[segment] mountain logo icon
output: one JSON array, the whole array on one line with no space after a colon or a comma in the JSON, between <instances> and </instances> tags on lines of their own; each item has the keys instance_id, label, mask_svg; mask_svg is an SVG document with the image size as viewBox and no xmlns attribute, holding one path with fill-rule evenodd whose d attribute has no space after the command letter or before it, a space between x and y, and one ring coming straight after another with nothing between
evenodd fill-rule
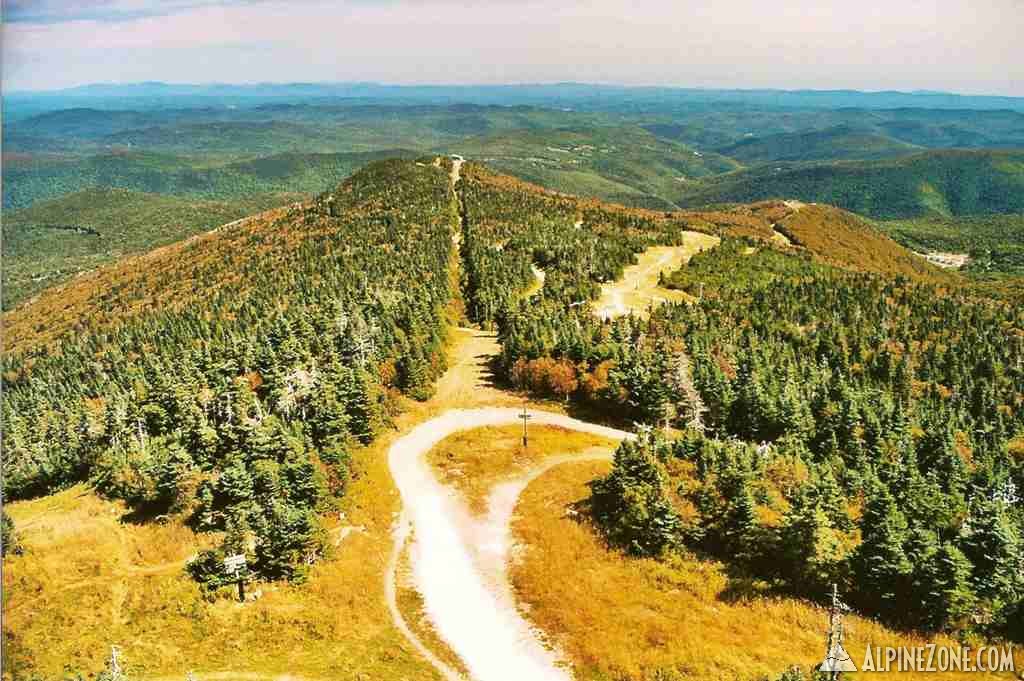
<instances>
[{"instance_id":1,"label":"mountain logo icon","mask_svg":"<svg viewBox=\"0 0 1024 681\"><path fill-rule=\"evenodd\" d=\"M819 671L828 672L854 672L858 670L852 660L841 644L837 643L831 647L825 660L819 668Z\"/></svg>"}]
</instances>

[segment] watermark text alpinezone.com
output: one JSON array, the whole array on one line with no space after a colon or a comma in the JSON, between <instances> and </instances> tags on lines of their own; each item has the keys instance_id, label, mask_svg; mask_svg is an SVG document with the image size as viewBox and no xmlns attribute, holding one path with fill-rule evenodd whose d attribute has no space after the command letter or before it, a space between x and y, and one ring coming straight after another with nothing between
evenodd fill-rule
<instances>
[{"instance_id":1,"label":"watermark text alpinezone.com","mask_svg":"<svg viewBox=\"0 0 1024 681\"><path fill-rule=\"evenodd\" d=\"M865 672L1015 672L1014 660L1011 647L982 646L976 649L958 646L940 646L933 643L919 646L903 647L868 646L858 671Z\"/></svg>"}]
</instances>

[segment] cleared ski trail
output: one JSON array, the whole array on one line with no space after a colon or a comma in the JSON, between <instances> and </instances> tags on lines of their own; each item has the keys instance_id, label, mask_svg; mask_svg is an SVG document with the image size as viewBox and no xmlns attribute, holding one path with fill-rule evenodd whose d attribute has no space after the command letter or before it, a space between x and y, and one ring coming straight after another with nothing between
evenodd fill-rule
<instances>
[{"instance_id":1,"label":"cleared ski trail","mask_svg":"<svg viewBox=\"0 0 1024 681\"><path fill-rule=\"evenodd\" d=\"M655 246L638 255L637 264L626 267L620 279L602 285L600 298L592 304L593 313L603 319L612 319L632 312L643 315L652 304L663 302L668 299L674 300L689 299L685 294L659 289L659 276L662 272L669 273L686 264L694 254L718 245L721 238L699 232L687 231L682 233L683 244L676 246Z\"/></svg>"},{"instance_id":2,"label":"cleared ski trail","mask_svg":"<svg viewBox=\"0 0 1024 681\"><path fill-rule=\"evenodd\" d=\"M506 569L512 545L510 524L518 498L529 482L554 466L567 461L610 458L610 452L550 457L516 478L499 484L491 490L486 517L475 519L453 489L440 483L425 455L447 437L462 430L520 423L523 410L511 407L453 408L415 426L388 448L388 466L401 497L402 510L393 531L393 540L385 580L385 595L394 623L407 640L447 681L463 679L463 675L437 656L409 627L397 603L397 569L404 550L408 547L413 586L423 600L423 609L434 630L460 660L474 681L571 681L572 673L542 641L542 634L520 615ZM498 353L497 343L472 331L458 358L438 383L437 401L458 405L503 400L507 395L485 384L486 360ZM557 426L619 440L635 437L623 431L546 411L528 410L531 425ZM448 181L453 189L459 181L462 161L454 158ZM530 297L543 288L544 271L534 267L535 289L527 292Z\"/></svg>"}]
</instances>

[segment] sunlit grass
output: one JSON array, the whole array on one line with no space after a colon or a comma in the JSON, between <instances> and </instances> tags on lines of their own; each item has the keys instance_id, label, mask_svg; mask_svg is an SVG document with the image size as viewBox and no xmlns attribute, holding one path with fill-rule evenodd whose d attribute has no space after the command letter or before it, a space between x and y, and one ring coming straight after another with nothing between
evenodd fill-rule
<instances>
[{"instance_id":1,"label":"sunlit grass","mask_svg":"<svg viewBox=\"0 0 1024 681\"><path fill-rule=\"evenodd\" d=\"M523 492L512 529L522 548L518 562L511 569L513 585L531 620L551 636L575 666L578 679L680 679L713 681L773 678L791 665L816 666L825 656L826 611L801 600L764 595L764 585L730 578L723 564L681 556L665 561L629 558L607 548L584 517L572 507L590 495L585 483L608 472L609 462L563 464L540 477ZM871 621L853 616L846 618L846 649L858 666L864 658L866 644L882 646L919 645L926 641L890 630ZM963 674L871 674L845 676L842 678L963 679ZM1013 678L1009 676L972 674L971 678ZM1024 660L1018 653L1018 670ZM953 642L938 638L939 645Z\"/></svg>"},{"instance_id":2,"label":"sunlit grass","mask_svg":"<svg viewBox=\"0 0 1024 681\"><path fill-rule=\"evenodd\" d=\"M593 448L613 449L617 443L594 435L552 426L529 427L528 446L522 447L522 426L500 426L479 428L457 433L445 439L427 455L428 462L437 469L442 483L452 486L461 493L474 513L485 512L488 492L499 482L523 473L550 456L575 454Z\"/></svg>"}]
</instances>

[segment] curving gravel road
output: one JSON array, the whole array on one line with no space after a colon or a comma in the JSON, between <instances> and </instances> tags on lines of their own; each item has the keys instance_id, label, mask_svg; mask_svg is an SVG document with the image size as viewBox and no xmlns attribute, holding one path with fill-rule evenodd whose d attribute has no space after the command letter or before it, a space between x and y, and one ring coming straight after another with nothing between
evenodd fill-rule
<instances>
[{"instance_id":1,"label":"curving gravel road","mask_svg":"<svg viewBox=\"0 0 1024 681\"><path fill-rule=\"evenodd\" d=\"M491 511L482 523L474 520L452 490L439 482L424 456L444 438L461 430L520 423L521 409L494 407L451 411L423 423L392 444L388 453L389 468L401 495L404 510L395 531L388 581L389 606L406 636L448 680L461 676L430 653L405 626L394 600L394 569L397 558L411 536L412 579L424 602L424 609L434 628L463 662L473 678L479 681L567 681L572 678L555 653L544 646L538 632L523 619L515 605L505 570L509 547L508 524L517 497L529 480L560 461L547 461L508 487L499 486L491 497ZM618 440L634 437L629 433L554 413L530 410L530 424L558 426Z\"/></svg>"}]
</instances>

